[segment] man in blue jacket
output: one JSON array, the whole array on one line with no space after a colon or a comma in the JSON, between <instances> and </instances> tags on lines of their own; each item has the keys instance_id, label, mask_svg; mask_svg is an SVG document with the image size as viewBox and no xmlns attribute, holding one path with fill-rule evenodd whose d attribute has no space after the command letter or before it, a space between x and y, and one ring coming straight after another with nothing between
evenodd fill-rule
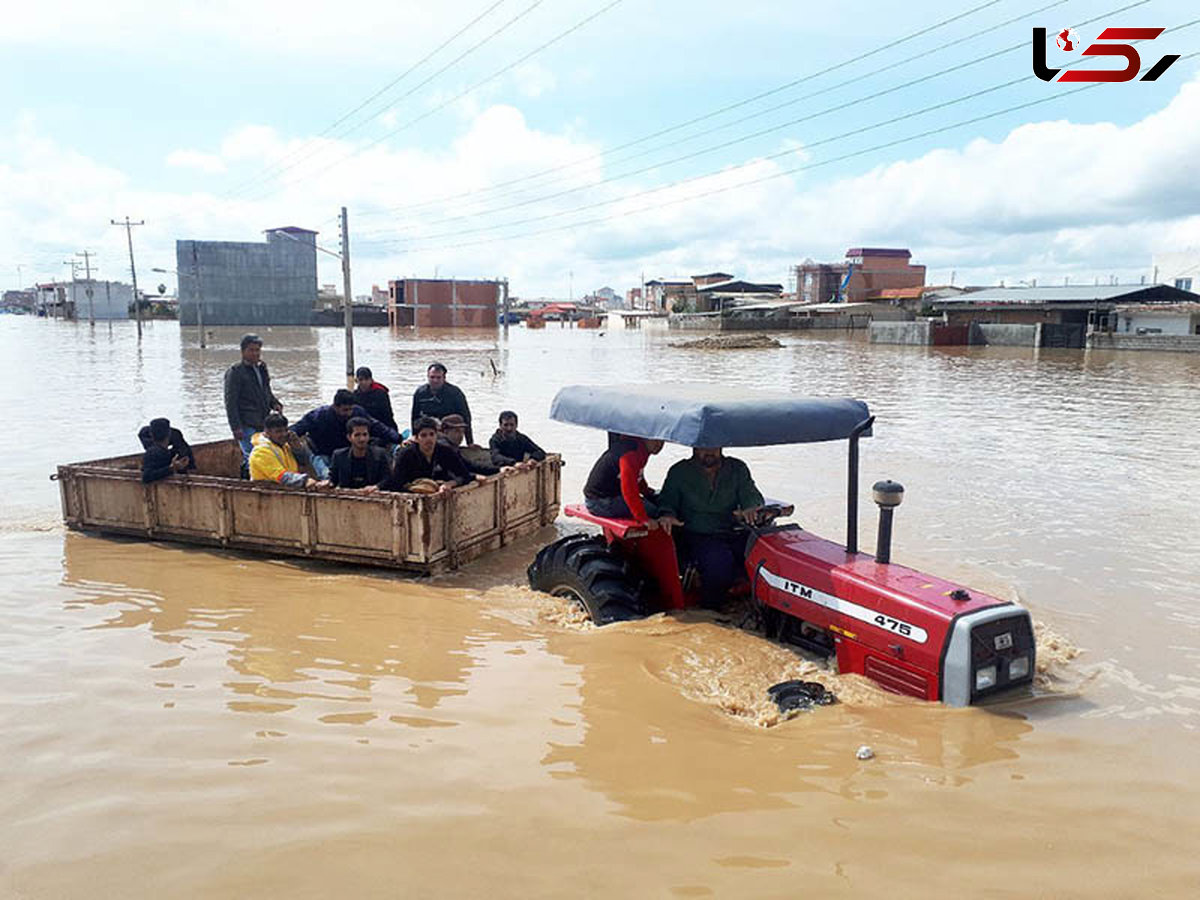
<instances>
[{"instance_id":1,"label":"man in blue jacket","mask_svg":"<svg viewBox=\"0 0 1200 900\"><path fill-rule=\"evenodd\" d=\"M334 396L332 404L319 407L310 411L294 425L292 430L298 435L306 437L313 450L312 466L319 479L326 480L329 476L330 462L334 451L350 446L347 434L347 424L352 417L359 417L367 421L371 437L388 445L400 444L401 438L400 434L372 417L361 407L355 404L353 393L345 389L339 389Z\"/></svg>"}]
</instances>

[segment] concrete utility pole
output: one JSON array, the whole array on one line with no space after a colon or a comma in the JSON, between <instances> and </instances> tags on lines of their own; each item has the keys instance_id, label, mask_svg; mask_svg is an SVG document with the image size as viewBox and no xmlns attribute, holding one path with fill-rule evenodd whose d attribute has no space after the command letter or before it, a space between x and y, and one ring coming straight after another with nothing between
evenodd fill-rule
<instances>
[{"instance_id":1,"label":"concrete utility pole","mask_svg":"<svg viewBox=\"0 0 1200 900\"><path fill-rule=\"evenodd\" d=\"M133 296L137 329L137 335L139 343L142 339L142 320L137 288L136 273L132 243L132 227L145 225L144 220L132 222L127 215L123 223L116 220L110 220L112 225L123 225L127 231L127 237L130 259Z\"/></svg>"},{"instance_id":2,"label":"concrete utility pole","mask_svg":"<svg viewBox=\"0 0 1200 900\"><path fill-rule=\"evenodd\" d=\"M350 266L350 246L348 230L347 209L343 206L341 210L341 256L344 286L344 316L347 386L353 388L355 382L354 344L353 339L353 315Z\"/></svg>"},{"instance_id":3,"label":"concrete utility pole","mask_svg":"<svg viewBox=\"0 0 1200 900\"><path fill-rule=\"evenodd\" d=\"M90 262L91 251L85 250L75 255L84 257L86 285L85 292L88 299L89 315L89 324L94 327L95 322L94 317L94 292L91 275Z\"/></svg>"},{"instance_id":4,"label":"concrete utility pole","mask_svg":"<svg viewBox=\"0 0 1200 900\"><path fill-rule=\"evenodd\" d=\"M504 335L508 337L510 307L509 298L509 289L508 278L502 280L502 287L503 329Z\"/></svg>"}]
</instances>

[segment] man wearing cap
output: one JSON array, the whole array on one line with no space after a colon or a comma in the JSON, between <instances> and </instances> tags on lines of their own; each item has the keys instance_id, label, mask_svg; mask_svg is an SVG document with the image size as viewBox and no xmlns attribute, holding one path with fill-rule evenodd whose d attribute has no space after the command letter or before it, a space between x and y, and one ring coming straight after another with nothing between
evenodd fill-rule
<instances>
[{"instance_id":1,"label":"man wearing cap","mask_svg":"<svg viewBox=\"0 0 1200 900\"><path fill-rule=\"evenodd\" d=\"M282 405L272 392L267 367L261 360L262 339L257 334L246 334L240 339L241 360L228 369L224 378L224 398L228 423L234 438L240 445L246 467L253 448L251 441L252 433L263 431L266 415L273 411L277 413L282 412Z\"/></svg>"},{"instance_id":2,"label":"man wearing cap","mask_svg":"<svg viewBox=\"0 0 1200 900\"><path fill-rule=\"evenodd\" d=\"M500 473L500 467L493 464L490 451L480 446L463 443L466 431L466 423L462 416L454 412L441 419L441 431L438 442L451 447L460 455L469 472L475 475L489 476Z\"/></svg>"},{"instance_id":3,"label":"man wearing cap","mask_svg":"<svg viewBox=\"0 0 1200 900\"><path fill-rule=\"evenodd\" d=\"M424 417L432 417L440 420L451 414L461 415L465 422L465 438L469 445L474 443L470 410L464 394L458 387L446 381L447 368L439 362L434 362L427 368L427 383L421 386L414 392L411 415L414 432L417 421Z\"/></svg>"}]
</instances>

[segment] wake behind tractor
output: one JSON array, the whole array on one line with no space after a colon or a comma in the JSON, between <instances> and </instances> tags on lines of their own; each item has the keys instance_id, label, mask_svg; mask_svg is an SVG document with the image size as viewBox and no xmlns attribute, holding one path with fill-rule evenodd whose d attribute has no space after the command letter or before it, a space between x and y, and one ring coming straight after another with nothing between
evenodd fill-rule
<instances>
[{"instance_id":1,"label":"wake behind tractor","mask_svg":"<svg viewBox=\"0 0 1200 900\"><path fill-rule=\"evenodd\" d=\"M874 484L873 496L881 511L875 555L858 550L858 469L860 437L870 436L874 419L864 402L848 399L805 399L747 394L706 386L654 385L600 387L572 386L561 389L552 403L551 418L633 437L662 440L690 447L727 448L848 440L847 527L844 545L776 520L793 512L789 505L769 501L745 527L745 573L750 605L767 636L794 643L812 652L836 657L839 672L863 674L893 692L957 706L968 705L1032 683L1036 660L1032 622L1028 611L1012 603L890 561L892 518L904 490L891 480ZM541 549L527 571L532 588L577 601L598 625L636 618L660 611L683 609L698 603L695 573L679 558L673 537L662 529L648 529L637 521L596 516L582 504L565 506L565 514L599 525L602 535L572 534Z\"/></svg>"}]
</instances>

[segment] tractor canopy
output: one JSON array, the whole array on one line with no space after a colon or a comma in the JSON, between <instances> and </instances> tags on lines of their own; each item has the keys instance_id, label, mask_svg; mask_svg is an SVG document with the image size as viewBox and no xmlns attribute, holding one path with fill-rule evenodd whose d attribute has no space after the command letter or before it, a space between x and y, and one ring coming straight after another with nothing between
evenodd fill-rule
<instances>
[{"instance_id":1,"label":"tractor canopy","mask_svg":"<svg viewBox=\"0 0 1200 900\"><path fill-rule=\"evenodd\" d=\"M843 440L870 434L870 427L862 427L871 416L866 403L858 400L797 397L701 384L655 384L598 386L573 385L561 388L553 400L550 415L553 420L649 439L656 439L691 447L742 447Z\"/></svg>"}]
</instances>

